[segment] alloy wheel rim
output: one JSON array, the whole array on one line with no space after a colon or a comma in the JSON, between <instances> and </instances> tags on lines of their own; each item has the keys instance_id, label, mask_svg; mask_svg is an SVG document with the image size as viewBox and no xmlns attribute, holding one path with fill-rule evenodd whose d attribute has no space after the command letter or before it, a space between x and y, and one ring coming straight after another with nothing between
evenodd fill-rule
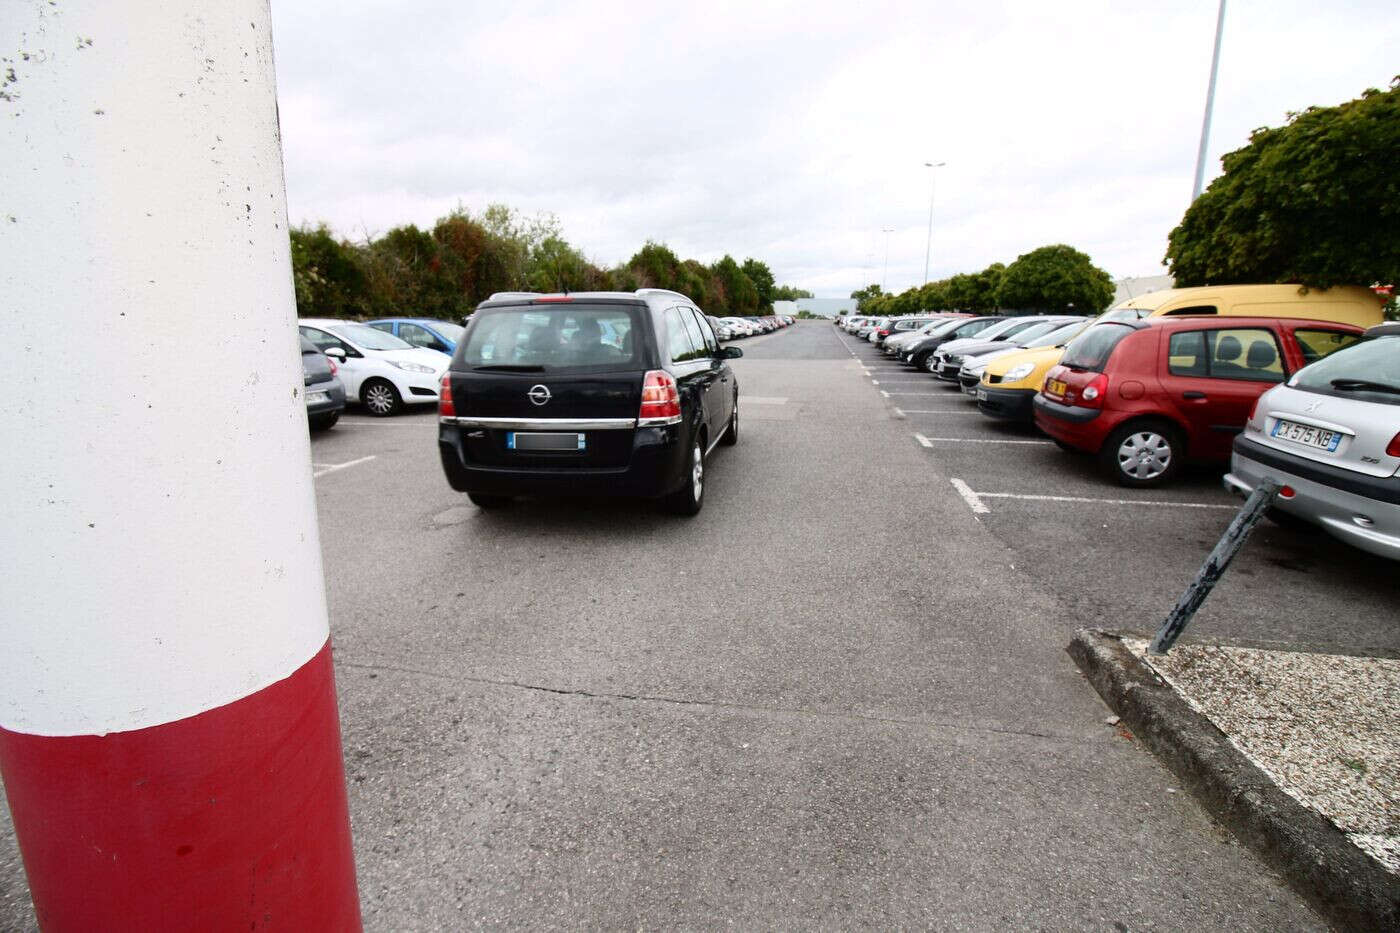
<instances>
[{"instance_id":1,"label":"alloy wheel rim","mask_svg":"<svg viewBox=\"0 0 1400 933\"><path fill-rule=\"evenodd\" d=\"M1118 451L1117 457L1120 470L1127 476L1141 480L1155 479L1163 475L1171 464L1172 452L1170 444L1164 436L1152 431L1140 431L1129 435L1123 442Z\"/></svg>"},{"instance_id":2,"label":"alloy wheel rim","mask_svg":"<svg viewBox=\"0 0 1400 933\"><path fill-rule=\"evenodd\" d=\"M366 394L366 404L373 412L382 413L389 411L392 405L392 401L389 392L385 387L377 385L371 387Z\"/></svg>"},{"instance_id":3,"label":"alloy wheel rim","mask_svg":"<svg viewBox=\"0 0 1400 933\"><path fill-rule=\"evenodd\" d=\"M692 483L694 500L699 501L703 491L703 459L701 449L697 443L693 450Z\"/></svg>"}]
</instances>

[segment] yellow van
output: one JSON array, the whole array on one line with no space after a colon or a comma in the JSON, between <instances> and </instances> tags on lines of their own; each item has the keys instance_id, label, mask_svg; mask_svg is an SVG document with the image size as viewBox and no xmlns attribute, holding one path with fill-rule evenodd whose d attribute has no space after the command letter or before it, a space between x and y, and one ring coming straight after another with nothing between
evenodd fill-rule
<instances>
[{"instance_id":1,"label":"yellow van","mask_svg":"<svg viewBox=\"0 0 1400 933\"><path fill-rule=\"evenodd\" d=\"M1311 289L1292 284L1208 286L1169 289L1148 293L1122 302L1101 316L1099 320L1120 321L1171 315L1219 315L1282 318L1301 318L1351 324L1364 328L1382 323L1384 299L1369 289L1357 286L1338 286L1327 289Z\"/></svg>"},{"instance_id":2,"label":"yellow van","mask_svg":"<svg viewBox=\"0 0 1400 933\"><path fill-rule=\"evenodd\" d=\"M1292 284L1276 285L1232 285L1166 289L1128 299L1098 317L1096 321L1121 321L1168 315L1223 315L1321 320L1370 327L1383 322L1384 299L1365 287L1340 285L1329 289L1308 289ZM980 412L992 417L1024 421L1033 421L1032 399L1042 386L1047 371L1059 362L1064 347L1050 347L1023 351L996 358L988 364L975 391Z\"/></svg>"}]
</instances>

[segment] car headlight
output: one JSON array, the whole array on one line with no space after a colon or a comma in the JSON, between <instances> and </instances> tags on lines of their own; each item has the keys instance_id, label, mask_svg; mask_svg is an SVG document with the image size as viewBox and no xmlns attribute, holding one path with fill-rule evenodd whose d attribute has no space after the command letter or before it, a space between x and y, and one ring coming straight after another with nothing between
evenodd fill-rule
<instances>
[{"instance_id":1,"label":"car headlight","mask_svg":"<svg viewBox=\"0 0 1400 933\"><path fill-rule=\"evenodd\" d=\"M1003 376L1003 382L1015 382L1025 378L1035 369L1035 364L1031 363L1023 363L1014 367Z\"/></svg>"},{"instance_id":2,"label":"car headlight","mask_svg":"<svg viewBox=\"0 0 1400 933\"><path fill-rule=\"evenodd\" d=\"M431 374L436 371L431 367L417 363L407 362L390 361L393 366L402 370L410 372L426 374Z\"/></svg>"}]
</instances>

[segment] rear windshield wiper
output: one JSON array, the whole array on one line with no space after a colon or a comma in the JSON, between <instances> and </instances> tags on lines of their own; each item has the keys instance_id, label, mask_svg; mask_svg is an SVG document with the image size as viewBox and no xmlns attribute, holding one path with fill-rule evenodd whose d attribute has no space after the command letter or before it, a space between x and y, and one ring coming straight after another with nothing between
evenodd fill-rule
<instances>
[{"instance_id":1,"label":"rear windshield wiper","mask_svg":"<svg viewBox=\"0 0 1400 933\"><path fill-rule=\"evenodd\" d=\"M518 372L543 372L545 367L541 365L513 365L507 364L493 365L489 365L474 366L472 371Z\"/></svg>"},{"instance_id":2,"label":"rear windshield wiper","mask_svg":"<svg viewBox=\"0 0 1400 933\"><path fill-rule=\"evenodd\" d=\"M1330 385L1334 388L1344 391L1354 390L1383 392L1394 394L1400 394L1400 386L1396 386L1362 379L1348 378L1331 379Z\"/></svg>"}]
</instances>

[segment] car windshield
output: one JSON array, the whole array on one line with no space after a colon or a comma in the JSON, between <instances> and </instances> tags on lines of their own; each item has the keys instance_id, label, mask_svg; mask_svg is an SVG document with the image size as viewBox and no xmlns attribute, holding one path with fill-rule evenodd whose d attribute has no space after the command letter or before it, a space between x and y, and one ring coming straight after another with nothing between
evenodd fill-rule
<instances>
[{"instance_id":1,"label":"car windshield","mask_svg":"<svg viewBox=\"0 0 1400 933\"><path fill-rule=\"evenodd\" d=\"M1384 404L1400 405L1400 337L1391 336L1372 339L1344 348L1298 371L1289 384L1294 387Z\"/></svg>"},{"instance_id":2,"label":"car windshield","mask_svg":"<svg viewBox=\"0 0 1400 933\"><path fill-rule=\"evenodd\" d=\"M981 340L991 340L1009 332L1014 333L1027 326L1027 322L1021 319L1011 318L984 326L976 335Z\"/></svg>"},{"instance_id":3,"label":"car windshield","mask_svg":"<svg viewBox=\"0 0 1400 933\"><path fill-rule=\"evenodd\" d=\"M923 332L930 336L942 336L954 330L967 322L967 318L953 318L933 323Z\"/></svg>"},{"instance_id":4,"label":"car windshield","mask_svg":"<svg viewBox=\"0 0 1400 933\"><path fill-rule=\"evenodd\" d=\"M481 309L475 313L476 320L459 349L459 361L474 369L510 371L590 371L623 370L641 367L639 342L636 331L636 309L627 305L592 305L580 304L560 307L518 306Z\"/></svg>"},{"instance_id":5,"label":"car windshield","mask_svg":"<svg viewBox=\"0 0 1400 933\"><path fill-rule=\"evenodd\" d=\"M339 324L328 326L326 329L361 349L380 350L390 350L411 349L411 345L399 338L370 326L362 324Z\"/></svg>"},{"instance_id":6,"label":"car windshield","mask_svg":"<svg viewBox=\"0 0 1400 933\"><path fill-rule=\"evenodd\" d=\"M1091 321L1083 320L1069 323L1056 325L1054 329L1048 332L1032 338L1023 337L1018 341L1018 345L1026 349L1049 347L1062 345L1074 337L1088 326Z\"/></svg>"},{"instance_id":7,"label":"car windshield","mask_svg":"<svg viewBox=\"0 0 1400 933\"><path fill-rule=\"evenodd\" d=\"M1125 325L1115 322L1101 323L1089 328L1069 343L1061 360L1062 365L1076 369L1101 372L1116 345L1134 329Z\"/></svg>"},{"instance_id":8,"label":"car windshield","mask_svg":"<svg viewBox=\"0 0 1400 933\"><path fill-rule=\"evenodd\" d=\"M1048 321L1034 323L1015 333L1015 338L1012 342L1016 345L1024 347L1026 341L1043 335L1060 326L1060 322Z\"/></svg>"}]
</instances>

